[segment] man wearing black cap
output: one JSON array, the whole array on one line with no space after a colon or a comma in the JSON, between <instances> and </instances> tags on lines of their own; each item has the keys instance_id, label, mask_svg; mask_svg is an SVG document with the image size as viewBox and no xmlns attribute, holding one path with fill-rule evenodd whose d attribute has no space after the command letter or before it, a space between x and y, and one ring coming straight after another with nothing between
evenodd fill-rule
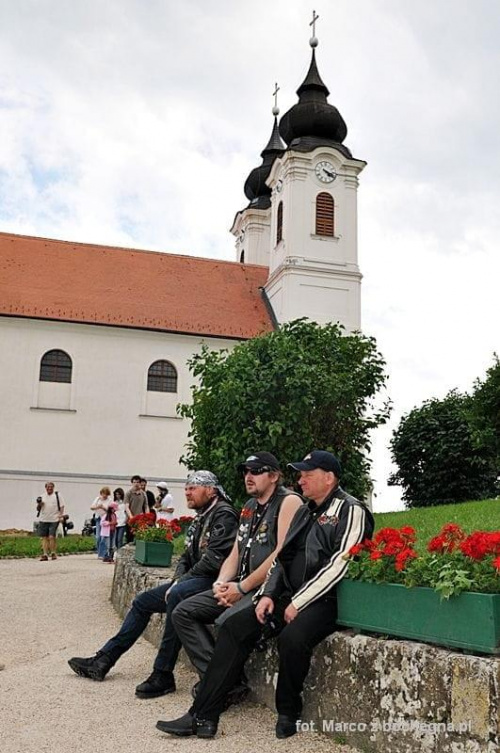
<instances>
[{"instance_id":1,"label":"man wearing black cap","mask_svg":"<svg viewBox=\"0 0 500 753\"><path fill-rule=\"evenodd\" d=\"M276 697L278 715L276 734L279 739L295 734L302 709L301 695L314 647L336 629L336 602L335 587L347 571L348 563L345 557L351 547L372 536L374 525L373 516L363 504L343 491L339 486L340 464L336 457L325 451L312 451L301 461L289 466L300 472L299 483L310 503L298 509L284 542L257 597L259 601L255 610L249 608L229 616L220 629L213 658L202 682L194 704L186 715L170 722L158 722L157 727L167 733L182 736L214 737L228 690L238 678L247 659L262 634L262 626L272 618L276 632L281 630L278 643L280 661Z\"/></svg>"},{"instance_id":2,"label":"man wearing black cap","mask_svg":"<svg viewBox=\"0 0 500 753\"><path fill-rule=\"evenodd\" d=\"M249 607L253 610L252 598L262 584L271 565L285 538L289 525L297 510L303 506L302 497L281 486L281 474L278 461L270 452L255 452L237 467L244 477L246 489L251 496L242 509L237 537L230 555L225 561L211 590L183 601L174 611L172 617L176 632L197 672L202 679L212 658L215 644L213 634L209 626L215 623L219 629L228 617ZM239 688L240 675L235 679L232 687ZM232 696L237 696L239 692L235 689Z\"/></svg>"},{"instance_id":3,"label":"man wearing black cap","mask_svg":"<svg viewBox=\"0 0 500 753\"><path fill-rule=\"evenodd\" d=\"M172 623L171 616L174 609L182 600L208 589L215 579L223 562L232 548L238 525L238 515L216 476L211 471L201 470L189 474L185 488L187 507L197 513L186 534L184 553L180 556L173 578L154 588L143 592L136 597L118 633L106 643L96 655L89 658L74 657L67 662L76 674L94 680L103 680L111 668L126 651L130 649L146 628L153 613L165 613L165 624L161 644L155 660L152 674L136 688L136 696L144 699L158 697L175 691L176 686L173 672L181 646Z\"/></svg>"}]
</instances>

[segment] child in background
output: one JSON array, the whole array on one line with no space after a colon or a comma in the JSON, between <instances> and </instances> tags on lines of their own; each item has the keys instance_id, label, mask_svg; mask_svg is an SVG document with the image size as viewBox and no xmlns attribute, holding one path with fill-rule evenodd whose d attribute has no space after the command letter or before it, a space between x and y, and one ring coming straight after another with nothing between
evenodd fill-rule
<instances>
[{"instance_id":1,"label":"child in background","mask_svg":"<svg viewBox=\"0 0 500 753\"><path fill-rule=\"evenodd\" d=\"M106 553L103 559L103 563L114 563L114 552L116 535L117 521L116 511L119 505L114 501L110 501L105 514L101 519L101 537L105 546Z\"/></svg>"}]
</instances>

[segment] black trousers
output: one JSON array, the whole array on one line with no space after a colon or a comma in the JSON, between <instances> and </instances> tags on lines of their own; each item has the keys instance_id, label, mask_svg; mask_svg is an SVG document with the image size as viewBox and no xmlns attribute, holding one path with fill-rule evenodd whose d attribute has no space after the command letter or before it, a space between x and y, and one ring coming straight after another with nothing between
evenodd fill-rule
<instances>
[{"instance_id":1,"label":"black trousers","mask_svg":"<svg viewBox=\"0 0 500 753\"><path fill-rule=\"evenodd\" d=\"M317 601L302 610L292 622L283 626L278 638L279 672L276 694L276 707L278 712L296 720L301 717L303 685L308 672L314 647L335 630L336 622L336 600L331 598ZM224 708L224 702L227 694L239 680L245 663L262 633L262 627L256 618L254 606L250 606L232 615L228 615L220 628L211 661L203 678L190 713L201 719L217 721ZM282 617L284 605L276 607L276 621L283 625Z\"/></svg>"}]
</instances>

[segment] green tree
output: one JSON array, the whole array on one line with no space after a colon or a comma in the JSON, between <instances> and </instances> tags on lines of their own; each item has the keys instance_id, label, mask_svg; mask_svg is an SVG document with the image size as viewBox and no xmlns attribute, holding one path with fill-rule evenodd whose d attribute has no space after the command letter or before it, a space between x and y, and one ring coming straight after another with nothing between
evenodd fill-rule
<instances>
[{"instance_id":1,"label":"green tree","mask_svg":"<svg viewBox=\"0 0 500 753\"><path fill-rule=\"evenodd\" d=\"M388 484L403 486L403 499L407 507L421 507L453 503L487 497L495 493L496 485L496 473L487 452L475 445L469 418L471 398L452 390L443 400L434 399L424 402L422 406L414 409L402 418L391 440L392 457L399 470L389 478Z\"/></svg>"},{"instance_id":2,"label":"green tree","mask_svg":"<svg viewBox=\"0 0 500 753\"><path fill-rule=\"evenodd\" d=\"M283 464L300 458L312 449L327 449L338 455L344 467L342 482L351 493L363 497L368 489L368 467L369 431L387 420L389 408L388 403L376 409L371 402L385 382L384 360L377 351L374 339L359 334L343 335L340 327L332 324L324 326L302 319L281 326L278 330L238 345L231 351L211 351L205 348L189 361L190 369L199 382L192 389L192 403L178 406L178 412L191 420L187 452L180 460L190 468L208 468L217 473L235 499L243 498L244 488L236 472L236 465L252 451L265 450L273 452Z\"/></svg>"},{"instance_id":3,"label":"green tree","mask_svg":"<svg viewBox=\"0 0 500 753\"><path fill-rule=\"evenodd\" d=\"M470 418L476 445L489 454L499 473L500 473L500 361L495 353L494 364L488 369L484 381L476 380L470 408Z\"/></svg>"}]
</instances>

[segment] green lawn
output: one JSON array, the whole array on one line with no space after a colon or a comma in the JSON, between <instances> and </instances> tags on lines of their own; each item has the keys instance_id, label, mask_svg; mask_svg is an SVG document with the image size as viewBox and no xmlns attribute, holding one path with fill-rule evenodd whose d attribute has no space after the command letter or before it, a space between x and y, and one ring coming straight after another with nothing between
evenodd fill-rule
<instances>
[{"instance_id":1,"label":"green lawn","mask_svg":"<svg viewBox=\"0 0 500 753\"><path fill-rule=\"evenodd\" d=\"M386 527L398 528L405 525L413 526L417 532L417 549L424 546L433 536L437 534L445 523L451 522L459 524L468 533L478 530L488 531L500 530L500 499L490 499L433 507L412 509L398 512L380 513L375 513L376 530Z\"/></svg>"},{"instance_id":2,"label":"green lawn","mask_svg":"<svg viewBox=\"0 0 500 753\"><path fill-rule=\"evenodd\" d=\"M42 554L40 537L23 535L24 536L4 536L0 537L0 558L15 557L37 557ZM94 537L86 537L79 535L70 535L66 537L61 537L57 539L57 548L58 554L94 551L95 543Z\"/></svg>"}]
</instances>

